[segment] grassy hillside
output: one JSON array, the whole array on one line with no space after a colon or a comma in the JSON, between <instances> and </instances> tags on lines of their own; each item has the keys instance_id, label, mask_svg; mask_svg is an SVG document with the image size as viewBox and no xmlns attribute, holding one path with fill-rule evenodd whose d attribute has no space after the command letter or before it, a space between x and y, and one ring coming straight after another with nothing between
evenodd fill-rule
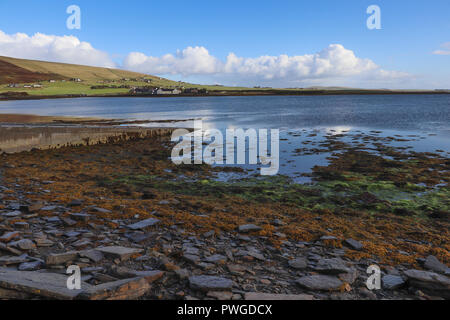
<instances>
[{"instance_id":1,"label":"grassy hillside","mask_svg":"<svg viewBox=\"0 0 450 320\"><path fill-rule=\"evenodd\" d=\"M105 68L94 67L70 64L49 62L33 60L18 59L14 58L0 56L0 60L14 65L32 72L43 74L55 74L69 79L72 78L79 78L86 81L105 80L118 80L122 78L138 78L147 77L147 75L139 73L122 70Z\"/></svg>"},{"instance_id":2,"label":"grassy hillside","mask_svg":"<svg viewBox=\"0 0 450 320\"><path fill-rule=\"evenodd\" d=\"M112 88L114 87L127 86L131 87L148 86L171 88L180 87L190 87L205 88L208 90L232 90L249 89L245 88L202 85L174 81L150 75L123 70L70 64L20 59L0 56L0 93L5 92L26 92L30 95L39 95L43 96L52 95L62 95L71 94L78 95L82 94L89 95L101 95L124 94L131 90L127 88ZM24 88L23 84L41 84L42 88ZM20 84L20 88L8 88L9 83L15 83ZM91 86L102 86L100 85L108 86L108 88L92 89ZM69 80L73 78L79 78L83 82L74 82ZM152 81L150 83L143 80L144 78ZM57 80L54 82L49 82L49 80Z\"/></svg>"}]
</instances>

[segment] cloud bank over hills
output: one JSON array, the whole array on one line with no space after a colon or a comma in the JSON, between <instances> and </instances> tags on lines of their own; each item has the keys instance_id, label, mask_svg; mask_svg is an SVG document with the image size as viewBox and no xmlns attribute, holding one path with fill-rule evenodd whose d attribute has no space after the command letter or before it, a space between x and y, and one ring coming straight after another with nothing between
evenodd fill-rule
<instances>
[{"instance_id":1,"label":"cloud bank over hills","mask_svg":"<svg viewBox=\"0 0 450 320\"><path fill-rule=\"evenodd\" d=\"M76 36L59 36L37 33L31 36L24 33L18 33L9 35L0 30L0 55L18 58L39 60L79 64L92 66L109 67L114 67L116 66L107 53L96 49L89 43L81 41Z\"/></svg>"},{"instance_id":2,"label":"cloud bank over hills","mask_svg":"<svg viewBox=\"0 0 450 320\"><path fill-rule=\"evenodd\" d=\"M341 44L331 44L317 53L295 56L282 55L274 56L264 55L257 57L242 57L230 52L224 61L211 54L207 48L200 46L190 46L173 54L167 54L158 57L150 56L140 52L132 52L128 54L120 65L116 64L108 53L97 49L92 44L80 40L74 36L59 36L37 33L31 36L23 33L7 34L0 30L0 55L29 59L79 64L104 67L120 67L128 70L158 75L171 75L183 78L200 77L207 80L226 84L251 85L257 83L274 87L312 85L340 85L365 87L369 84L376 86L393 87L410 82L414 77L408 73L383 69L370 59L357 57L353 51L346 48ZM440 51L435 54L445 54ZM443 46L443 51L448 47Z\"/></svg>"}]
</instances>

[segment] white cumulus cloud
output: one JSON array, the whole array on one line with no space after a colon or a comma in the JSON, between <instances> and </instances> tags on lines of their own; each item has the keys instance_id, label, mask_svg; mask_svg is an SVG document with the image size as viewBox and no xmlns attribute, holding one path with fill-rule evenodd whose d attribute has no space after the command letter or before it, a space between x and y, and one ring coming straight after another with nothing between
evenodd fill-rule
<instances>
[{"instance_id":1,"label":"white cumulus cloud","mask_svg":"<svg viewBox=\"0 0 450 320\"><path fill-rule=\"evenodd\" d=\"M59 36L37 33L31 36L24 33L18 33L9 35L0 30L0 55L26 59L42 60L56 62L72 63L85 65L107 67L114 67L115 65L107 53L101 51L96 49L88 42L80 41L76 36Z\"/></svg>"},{"instance_id":2,"label":"white cumulus cloud","mask_svg":"<svg viewBox=\"0 0 450 320\"><path fill-rule=\"evenodd\" d=\"M224 79L242 83L246 81L258 81L270 83L301 83L307 81L313 82L319 79L326 79L330 80L359 78L357 79L389 80L408 77L408 74L394 71L383 70L371 60L357 57L354 52L339 44L332 44L317 53L298 56L281 55L277 56L262 56L254 58L240 57L233 53L229 54L224 62L210 54L205 47L189 47L173 55L169 54L159 57L147 56L142 53L135 52L128 55L124 61L124 67L131 70L162 75L181 75L186 76L211 75L218 79Z\"/></svg>"},{"instance_id":3,"label":"white cumulus cloud","mask_svg":"<svg viewBox=\"0 0 450 320\"><path fill-rule=\"evenodd\" d=\"M206 48L196 46L198 47L188 47L183 50L178 50L175 55L169 54L158 57L147 56L143 53L135 52L130 53L124 60L124 67L127 69L141 70L139 71L156 74L180 74L184 75L201 74L207 74L218 73L222 68L222 62L210 54Z\"/></svg>"},{"instance_id":4,"label":"white cumulus cloud","mask_svg":"<svg viewBox=\"0 0 450 320\"><path fill-rule=\"evenodd\" d=\"M438 55L450 55L450 42L445 42L447 43L443 43L440 47L442 49L439 49L433 52L433 54Z\"/></svg>"},{"instance_id":5,"label":"white cumulus cloud","mask_svg":"<svg viewBox=\"0 0 450 320\"><path fill-rule=\"evenodd\" d=\"M279 87L318 85L350 85L354 86L375 85L389 85L404 84L413 78L408 73L387 70L383 69L370 59L357 57L353 51L346 48L340 44L332 44L318 52L311 54L289 56L284 54L276 56L265 55L256 57L241 57L232 52L224 59L219 59L209 52L207 48L200 46L190 46L173 54L167 54L160 56L152 56L139 52L130 52L123 61L122 68L144 73L166 76L172 75L187 81L200 79L204 83L218 82L228 84L249 86L258 84ZM58 36L39 33L30 36L24 33L8 34L0 30L0 55L20 58L69 63L105 67L117 67L109 54L95 48L89 43L81 40L74 36ZM447 54L450 50L450 43L442 44L442 49L435 52L437 54Z\"/></svg>"}]
</instances>

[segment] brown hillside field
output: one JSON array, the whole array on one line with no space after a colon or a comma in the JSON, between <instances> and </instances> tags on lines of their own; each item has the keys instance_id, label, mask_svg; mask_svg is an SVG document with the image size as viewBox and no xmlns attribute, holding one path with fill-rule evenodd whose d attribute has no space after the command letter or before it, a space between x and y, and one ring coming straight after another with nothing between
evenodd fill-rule
<instances>
[{"instance_id":1,"label":"brown hillside field","mask_svg":"<svg viewBox=\"0 0 450 320\"><path fill-rule=\"evenodd\" d=\"M56 74L50 73L43 73L35 72L19 67L18 66L2 60L0 58L0 84L19 83L28 83L33 82L44 81L52 79L59 80L65 79L66 78Z\"/></svg>"},{"instance_id":2,"label":"brown hillside field","mask_svg":"<svg viewBox=\"0 0 450 320\"><path fill-rule=\"evenodd\" d=\"M33 79L31 75L39 75L46 78L41 80L79 78L86 81L99 80L119 80L123 78L140 78L144 77L151 78L153 77L144 74L116 69L94 67L70 64L20 59L0 56L0 63L5 64L12 65L18 68L16 72L19 70L25 74L29 74L30 80L25 80L28 79L24 76L25 81L17 80L16 76L7 70L0 69L0 77L11 76L14 81L12 82L23 83L37 81L39 78ZM60 76L56 79L56 75Z\"/></svg>"}]
</instances>

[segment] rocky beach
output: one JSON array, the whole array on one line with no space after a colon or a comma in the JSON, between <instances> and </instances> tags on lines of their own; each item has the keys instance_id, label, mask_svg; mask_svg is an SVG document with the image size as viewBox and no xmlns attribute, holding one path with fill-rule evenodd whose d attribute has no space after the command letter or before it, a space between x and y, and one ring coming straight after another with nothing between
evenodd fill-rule
<instances>
[{"instance_id":1,"label":"rocky beach","mask_svg":"<svg viewBox=\"0 0 450 320\"><path fill-rule=\"evenodd\" d=\"M326 166L315 165L307 176L312 182L305 184L295 183L289 176L259 177L240 168L176 165L170 161L170 130L140 129L125 129L123 134L116 134L88 143L76 143L0 154L0 299L54 299L249 300L374 300L389 299L412 300L435 300L450 299L450 239L449 228L450 188L450 160L446 151L418 152L390 145L393 141L413 139L413 137L382 137L379 132L327 134L321 142L307 143L295 150L295 156L329 153ZM66 289L67 269L71 264L81 267L82 282L80 291ZM372 264L381 268L381 289L369 290L366 284L369 275L367 270ZM312 137L314 133L302 130L297 135Z\"/></svg>"}]
</instances>

